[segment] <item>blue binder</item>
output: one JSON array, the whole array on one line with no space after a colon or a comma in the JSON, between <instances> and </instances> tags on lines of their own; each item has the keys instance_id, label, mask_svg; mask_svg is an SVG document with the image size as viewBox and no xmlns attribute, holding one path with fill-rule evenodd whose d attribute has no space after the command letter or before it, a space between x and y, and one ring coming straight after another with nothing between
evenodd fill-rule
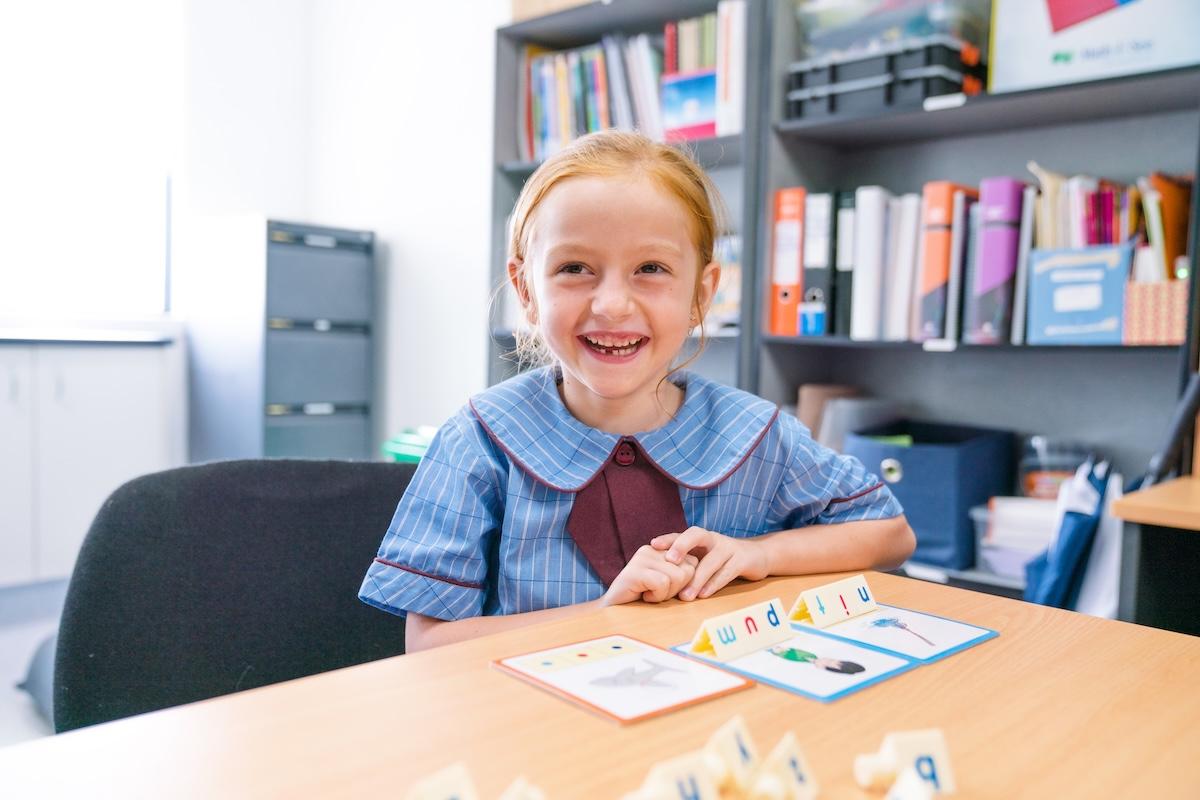
<instances>
[{"instance_id":1,"label":"blue binder","mask_svg":"<svg viewBox=\"0 0 1200 800\"><path fill-rule=\"evenodd\" d=\"M1061 250L1036 250L1031 252L1028 271L1028 324L1027 343L1033 345L1102 345L1122 343L1123 327L1124 294L1132 260L1132 244L1124 244Z\"/></svg>"}]
</instances>

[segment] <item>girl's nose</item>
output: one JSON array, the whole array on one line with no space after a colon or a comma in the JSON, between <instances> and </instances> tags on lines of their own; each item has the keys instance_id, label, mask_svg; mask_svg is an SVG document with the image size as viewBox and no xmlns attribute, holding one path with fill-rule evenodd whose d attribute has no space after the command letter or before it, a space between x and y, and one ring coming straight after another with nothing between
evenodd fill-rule
<instances>
[{"instance_id":1,"label":"girl's nose","mask_svg":"<svg viewBox=\"0 0 1200 800\"><path fill-rule=\"evenodd\" d=\"M600 282L592 298L591 310L595 316L610 319L620 319L626 317L632 312L633 304L629 287L620 276L612 276Z\"/></svg>"}]
</instances>

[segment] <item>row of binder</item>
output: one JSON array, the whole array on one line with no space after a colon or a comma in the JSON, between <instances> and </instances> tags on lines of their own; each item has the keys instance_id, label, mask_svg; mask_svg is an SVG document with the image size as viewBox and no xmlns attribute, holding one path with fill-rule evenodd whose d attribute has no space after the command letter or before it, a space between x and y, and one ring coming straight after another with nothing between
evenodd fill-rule
<instances>
[{"instance_id":1,"label":"row of binder","mask_svg":"<svg viewBox=\"0 0 1200 800\"><path fill-rule=\"evenodd\" d=\"M1124 312L1123 281L1169 282L1186 276L1187 203L1165 210L1161 191L1151 186L1167 179L1157 172L1139 188L1110 183L1052 194L1012 177L985 177L978 188L946 181L925 183L922 193L895 195L882 186L864 186L845 192L811 192L803 187L785 187L775 193L770 293L766 333L778 336L842 336L861 341L960 341L973 344L1026 343L1029 329L1030 265L1060 246L1125 245L1127 258L1103 255L1102 261L1123 272L1103 302L1119 317ZM1096 286L1083 291L1055 293L1046 313L1087 310ZM1183 179L1171 179L1175 198L1191 193ZM1164 236L1163 217L1169 217L1172 236ZM1050 173L1030 164L1040 179ZM1163 296L1183 296L1163 286ZM1113 334L1121 342L1120 319Z\"/></svg>"}]
</instances>

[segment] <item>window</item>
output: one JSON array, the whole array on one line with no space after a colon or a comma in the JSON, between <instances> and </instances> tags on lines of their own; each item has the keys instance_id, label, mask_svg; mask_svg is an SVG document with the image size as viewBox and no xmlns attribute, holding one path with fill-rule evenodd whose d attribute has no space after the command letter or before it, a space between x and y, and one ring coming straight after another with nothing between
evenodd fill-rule
<instances>
[{"instance_id":1,"label":"window","mask_svg":"<svg viewBox=\"0 0 1200 800\"><path fill-rule=\"evenodd\" d=\"M32 2L0 4L0 179L0 314L27 316L140 316L162 312L165 306L168 226L168 177L181 140L183 56L182 0L40 0Z\"/></svg>"}]
</instances>

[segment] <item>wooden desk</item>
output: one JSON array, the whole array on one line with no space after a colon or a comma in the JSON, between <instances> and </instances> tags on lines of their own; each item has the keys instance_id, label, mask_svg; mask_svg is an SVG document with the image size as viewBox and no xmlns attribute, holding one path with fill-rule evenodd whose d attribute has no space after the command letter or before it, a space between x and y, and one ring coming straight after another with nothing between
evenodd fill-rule
<instances>
[{"instance_id":1,"label":"wooden desk","mask_svg":"<svg viewBox=\"0 0 1200 800\"><path fill-rule=\"evenodd\" d=\"M704 602L627 606L133 718L0 750L0 784L9 797L402 797L412 781L460 759L466 763L484 799L495 797L520 773L545 790L550 798L615 798L639 785L651 764L700 746L717 725L741 712L761 751L769 750L786 730L795 730L821 785L821 798L882 798L856 789L851 773L854 755L876 749L887 731L939 726L945 730L962 798L1054 797L1200 797L1200 639L873 572L868 578L881 600L998 629L999 638L826 705L763 686L630 726L619 726L490 668L490 659L610 633L627 633L666 647L686 640L704 617L777 596L789 605L801 590L842 576L811 576L737 585Z\"/></svg>"},{"instance_id":2,"label":"wooden desk","mask_svg":"<svg viewBox=\"0 0 1200 800\"><path fill-rule=\"evenodd\" d=\"M1127 522L1123 552L1122 617L1144 624L1200 635L1200 534L1200 476L1192 475L1179 478L1124 496L1113 504L1113 514Z\"/></svg>"},{"instance_id":3,"label":"wooden desk","mask_svg":"<svg viewBox=\"0 0 1200 800\"><path fill-rule=\"evenodd\" d=\"M1200 531L1200 474L1175 479L1122 497L1113 504L1114 515L1128 522L1196 531Z\"/></svg>"}]
</instances>

